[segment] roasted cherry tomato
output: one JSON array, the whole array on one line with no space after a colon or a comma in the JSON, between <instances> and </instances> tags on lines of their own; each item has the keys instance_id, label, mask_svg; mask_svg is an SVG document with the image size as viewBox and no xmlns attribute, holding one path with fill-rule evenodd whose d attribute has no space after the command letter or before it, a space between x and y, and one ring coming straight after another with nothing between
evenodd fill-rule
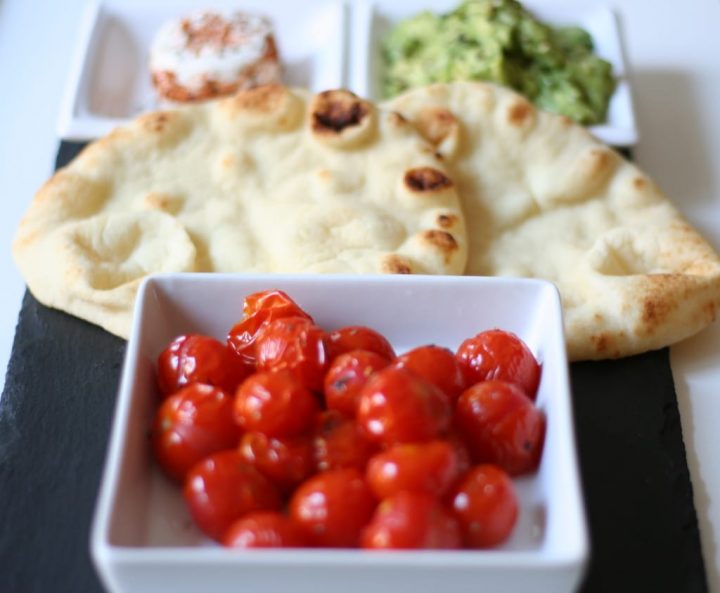
<instances>
[{"instance_id":1,"label":"roasted cherry tomato","mask_svg":"<svg viewBox=\"0 0 720 593\"><path fill-rule=\"evenodd\" d=\"M263 330L256 342L257 369L261 371L272 371L285 370L294 374L306 388L319 392L323 390L324 375L329 363L327 358L324 339L326 335L324 331L307 319L299 317L284 317L270 322Z\"/></svg>"},{"instance_id":2,"label":"roasted cherry tomato","mask_svg":"<svg viewBox=\"0 0 720 593\"><path fill-rule=\"evenodd\" d=\"M369 486L377 498L382 499L388 498L402 491L424 492L440 498L459 476L458 471L458 461L454 447L447 441L437 440L425 443L399 444L371 458L367 466L366 477Z\"/></svg>"},{"instance_id":3,"label":"roasted cherry tomato","mask_svg":"<svg viewBox=\"0 0 720 593\"><path fill-rule=\"evenodd\" d=\"M374 373L386 367L389 363L388 359L374 352L359 350L355 350L340 355L335 358L329 368L324 380L324 393L327 407L338 411L350 418L354 418L356 414L360 391Z\"/></svg>"},{"instance_id":4,"label":"roasted cherry tomato","mask_svg":"<svg viewBox=\"0 0 720 593\"><path fill-rule=\"evenodd\" d=\"M370 328L363 326L348 326L336 330L329 333L327 337L327 343L331 360L340 355L355 350L364 350L373 352L389 360L395 359L395 352L388 340L378 332Z\"/></svg>"},{"instance_id":5,"label":"roasted cherry tomato","mask_svg":"<svg viewBox=\"0 0 720 593\"><path fill-rule=\"evenodd\" d=\"M219 541L231 525L238 519L249 512L261 510L278 510L281 505L281 498L276 488L258 471L242 459L237 450L227 450L212 454L193 467L187 475L183 493L192 517L201 530L209 536Z\"/></svg>"},{"instance_id":6,"label":"roasted cherry tomato","mask_svg":"<svg viewBox=\"0 0 720 593\"><path fill-rule=\"evenodd\" d=\"M319 473L299 486L291 498L289 507L292 520L301 527L304 534L314 545L332 547L354 547L358 545L361 531L370 520L376 504L375 500L359 470L351 468Z\"/></svg>"},{"instance_id":7,"label":"roasted cherry tomato","mask_svg":"<svg viewBox=\"0 0 720 593\"><path fill-rule=\"evenodd\" d=\"M261 331L273 320L285 317L301 317L313 322L312 317L307 313L284 292L277 290L268 290L251 294L245 298L243 307L244 317L241 321L231 328L227 340L231 348L246 361L251 364L255 364L256 359L255 348L255 343Z\"/></svg>"},{"instance_id":8,"label":"roasted cherry tomato","mask_svg":"<svg viewBox=\"0 0 720 593\"><path fill-rule=\"evenodd\" d=\"M312 439L305 435L281 438L271 437L259 432L247 432L242 437L238 450L241 456L281 489L286 490L297 485L314 472L315 466L313 455Z\"/></svg>"},{"instance_id":9,"label":"roasted cherry tomato","mask_svg":"<svg viewBox=\"0 0 720 593\"><path fill-rule=\"evenodd\" d=\"M503 381L486 381L477 384L464 392L459 399L455 411L455 422L464 435L474 461L478 463L495 463L512 475L517 475L535 470L539 463L543 445L545 430L545 419L543 414L517 386Z\"/></svg>"},{"instance_id":10,"label":"roasted cherry tomato","mask_svg":"<svg viewBox=\"0 0 720 593\"><path fill-rule=\"evenodd\" d=\"M462 367L451 350L434 345L427 345L412 350L398 357L393 363L396 366L408 369L445 392L453 404L465 388L465 377Z\"/></svg>"},{"instance_id":11,"label":"roasted cherry tomato","mask_svg":"<svg viewBox=\"0 0 720 593\"><path fill-rule=\"evenodd\" d=\"M470 469L473 464L472 457L464 435L453 425L446 436L446 441L453 447L458 465L458 476L462 476Z\"/></svg>"},{"instance_id":12,"label":"roasted cherry tomato","mask_svg":"<svg viewBox=\"0 0 720 593\"><path fill-rule=\"evenodd\" d=\"M517 336L511 332L495 329L482 332L462 343L457 352L457 357L463 368L469 386L480 381L493 380L502 380L516 384L524 393L534 401L536 397L541 372L539 364L525 343Z\"/></svg>"},{"instance_id":13,"label":"roasted cherry tomato","mask_svg":"<svg viewBox=\"0 0 720 593\"><path fill-rule=\"evenodd\" d=\"M381 502L367 527L363 530L361 544L363 548L386 549L455 549L461 547L461 536L458 522L440 503L436 498L426 493L420 492L401 491L392 497Z\"/></svg>"},{"instance_id":14,"label":"roasted cherry tomato","mask_svg":"<svg viewBox=\"0 0 720 593\"><path fill-rule=\"evenodd\" d=\"M366 439L359 430L355 422L342 416L338 411L328 410L318 415L313 441L313 450L315 465L318 471L325 471L344 468L356 468L364 472L368 461L376 451L376 446Z\"/></svg>"},{"instance_id":15,"label":"roasted cherry tomato","mask_svg":"<svg viewBox=\"0 0 720 593\"><path fill-rule=\"evenodd\" d=\"M234 403L234 419L246 431L261 432L271 437L292 437L310 429L319 406L316 397L297 378L291 371L278 371L276 372L258 372L246 379L237 390Z\"/></svg>"},{"instance_id":16,"label":"roasted cherry tomato","mask_svg":"<svg viewBox=\"0 0 720 593\"><path fill-rule=\"evenodd\" d=\"M313 321L312 317L305 311L290 297L283 291L275 289L267 290L253 293L245 297L243 305L243 313L246 318L262 310L273 310L284 313L284 316L301 316Z\"/></svg>"},{"instance_id":17,"label":"roasted cherry tomato","mask_svg":"<svg viewBox=\"0 0 720 593\"><path fill-rule=\"evenodd\" d=\"M370 379L361 392L357 416L357 422L367 438L374 442L389 446L405 442L419 442L433 440L446 431L450 426L452 411L448 396L436 387L408 370L397 368L391 366L377 373Z\"/></svg>"},{"instance_id":18,"label":"roasted cherry tomato","mask_svg":"<svg viewBox=\"0 0 720 593\"><path fill-rule=\"evenodd\" d=\"M233 419L233 397L218 387L194 382L163 401L156 414L151 433L155 458L166 473L177 481L182 482L191 467L211 453L236 446L242 432Z\"/></svg>"},{"instance_id":19,"label":"roasted cherry tomato","mask_svg":"<svg viewBox=\"0 0 720 593\"><path fill-rule=\"evenodd\" d=\"M300 529L287 517L278 512L270 511L259 511L247 514L233 523L223 537L223 544L228 547L243 548L266 548L301 547L309 544Z\"/></svg>"},{"instance_id":20,"label":"roasted cherry tomato","mask_svg":"<svg viewBox=\"0 0 720 593\"><path fill-rule=\"evenodd\" d=\"M240 382L252 372L250 368L224 344L211 337L193 334L176 338L159 356L157 364L158 385L162 395L166 396L189 384L196 382L214 385L232 393Z\"/></svg>"},{"instance_id":21,"label":"roasted cherry tomato","mask_svg":"<svg viewBox=\"0 0 720 593\"><path fill-rule=\"evenodd\" d=\"M461 480L451 499L451 507L460 524L465 546L473 548L486 548L500 544L508 538L516 522L518 514L518 503L511 479L503 470L493 465L487 464L473 467Z\"/></svg>"}]
</instances>

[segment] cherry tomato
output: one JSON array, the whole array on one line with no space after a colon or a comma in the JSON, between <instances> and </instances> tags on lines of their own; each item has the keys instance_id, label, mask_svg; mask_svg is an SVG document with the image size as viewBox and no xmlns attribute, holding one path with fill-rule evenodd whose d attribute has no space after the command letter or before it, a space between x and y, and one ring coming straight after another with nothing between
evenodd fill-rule
<instances>
[{"instance_id":1,"label":"cherry tomato","mask_svg":"<svg viewBox=\"0 0 720 593\"><path fill-rule=\"evenodd\" d=\"M243 548L265 548L302 547L308 543L301 530L287 517L278 512L270 511L259 511L247 514L232 524L223 537L223 544L228 547Z\"/></svg>"},{"instance_id":2,"label":"cherry tomato","mask_svg":"<svg viewBox=\"0 0 720 593\"><path fill-rule=\"evenodd\" d=\"M258 372L246 379L238 389L234 400L234 419L246 431L261 432L271 437L290 437L301 434L310 428L319 406L313 393L301 384L295 375L289 371L280 371L276 372Z\"/></svg>"},{"instance_id":3,"label":"cherry tomato","mask_svg":"<svg viewBox=\"0 0 720 593\"><path fill-rule=\"evenodd\" d=\"M369 459L376 451L375 445L369 442L360 432L355 422L346 418L336 411L328 410L319 414L313 441L313 451L316 469L320 472L337 469L354 467L364 472Z\"/></svg>"},{"instance_id":4,"label":"cherry tomato","mask_svg":"<svg viewBox=\"0 0 720 593\"><path fill-rule=\"evenodd\" d=\"M211 453L236 446L240 438L241 431L232 418L233 398L220 388L200 383L192 383L163 401L156 414L151 433L152 444L156 460L167 474L177 481L182 482L191 467Z\"/></svg>"},{"instance_id":5,"label":"cherry tomato","mask_svg":"<svg viewBox=\"0 0 720 593\"><path fill-rule=\"evenodd\" d=\"M332 547L354 547L358 545L361 531L371 518L376 503L360 471L353 468L347 468L316 474L298 487L291 499L289 507L292 520L300 527L305 535L314 545Z\"/></svg>"},{"instance_id":6,"label":"cherry tomato","mask_svg":"<svg viewBox=\"0 0 720 593\"><path fill-rule=\"evenodd\" d=\"M327 338L327 343L331 360L340 355L355 350L364 350L373 352L389 360L395 359L395 352L388 340L378 332L370 328L363 326L347 326L330 332Z\"/></svg>"},{"instance_id":7,"label":"cherry tomato","mask_svg":"<svg viewBox=\"0 0 720 593\"><path fill-rule=\"evenodd\" d=\"M473 466L472 457L465 438L461 432L454 426L453 426L445 437L447 442L453 447L458 466L458 477L462 476Z\"/></svg>"},{"instance_id":8,"label":"cherry tomato","mask_svg":"<svg viewBox=\"0 0 720 593\"><path fill-rule=\"evenodd\" d=\"M178 337L159 355L157 363L157 374L158 384L161 394L166 396L189 384L196 382L215 385L231 393L252 370L224 344L211 337L193 334Z\"/></svg>"},{"instance_id":9,"label":"cherry tomato","mask_svg":"<svg viewBox=\"0 0 720 593\"><path fill-rule=\"evenodd\" d=\"M324 331L307 319L299 317L284 317L270 322L263 330L255 344L258 370L265 371L285 370L292 373L310 390L322 392L324 375L329 363L326 354L324 339L326 335Z\"/></svg>"},{"instance_id":10,"label":"cherry tomato","mask_svg":"<svg viewBox=\"0 0 720 593\"><path fill-rule=\"evenodd\" d=\"M285 317L301 317L313 322L312 317L308 314L283 291L275 290L268 290L251 294L245 298L243 307L244 317L241 321L231 328L227 340L230 347L248 363L255 364L256 360L255 343L261 331L273 320Z\"/></svg>"},{"instance_id":11,"label":"cherry tomato","mask_svg":"<svg viewBox=\"0 0 720 593\"><path fill-rule=\"evenodd\" d=\"M242 459L235 449L212 453L188 472L183 492L187 504L194 521L205 534L219 541L232 523L247 513L259 510L278 510L281 505L281 498L276 488L261 474Z\"/></svg>"},{"instance_id":12,"label":"cherry tomato","mask_svg":"<svg viewBox=\"0 0 720 593\"><path fill-rule=\"evenodd\" d=\"M362 548L387 549L458 549L461 545L461 536L458 521L432 496L423 492L402 491L381 502L368 526L363 531L361 542Z\"/></svg>"},{"instance_id":13,"label":"cherry tomato","mask_svg":"<svg viewBox=\"0 0 720 593\"><path fill-rule=\"evenodd\" d=\"M242 458L252 465L281 489L286 490L300 483L312 473L315 467L313 456L312 440L307 436L303 435L295 437L277 438L269 437L259 432L247 432L242 436L238 450Z\"/></svg>"},{"instance_id":14,"label":"cherry tomato","mask_svg":"<svg viewBox=\"0 0 720 593\"><path fill-rule=\"evenodd\" d=\"M412 350L398 357L393 363L396 366L408 369L445 392L453 404L465 388L465 377L462 367L451 350L434 345L427 345Z\"/></svg>"},{"instance_id":15,"label":"cherry tomato","mask_svg":"<svg viewBox=\"0 0 720 593\"><path fill-rule=\"evenodd\" d=\"M497 329L482 332L471 338L464 341L458 349L457 357L462 366L466 376L468 386L481 381L492 380L502 380L516 384L529 397L534 401L536 396L540 378L540 366L532 353L523 341L513 333Z\"/></svg>"},{"instance_id":16,"label":"cherry tomato","mask_svg":"<svg viewBox=\"0 0 720 593\"><path fill-rule=\"evenodd\" d=\"M503 470L493 465L487 464L473 467L461 481L451 500L451 507L460 524L465 546L473 548L486 548L500 544L508 538L516 522L518 514L518 503L511 479Z\"/></svg>"},{"instance_id":17,"label":"cherry tomato","mask_svg":"<svg viewBox=\"0 0 720 593\"><path fill-rule=\"evenodd\" d=\"M478 463L495 463L512 475L517 475L535 470L539 463L543 445L545 430L545 419L543 414L517 386L503 381L486 381L475 385L463 393L458 401L455 413L455 422L465 436L474 461Z\"/></svg>"},{"instance_id":18,"label":"cherry tomato","mask_svg":"<svg viewBox=\"0 0 720 593\"><path fill-rule=\"evenodd\" d=\"M324 391L327 408L339 411L349 418L354 418L356 414L360 391L374 373L388 366L389 362L386 358L374 352L359 350L355 350L340 355L335 358L329 368L324 380Z\"/></svg>"},{"instance_id":19,"label":"cherry tomato","mask_svg":"<svg viewBox=\"0 0 720 593\"><path fill-rule=\"evenodd\" d=\"M391 366L379 372L372 377L361 391L356 422L370 441L390 446L404 442L421 442L435 439L449 428L452 414L450 403L447 395L431 384L407 370Z\"/></svg>"},{"instance_id":20,"label":"cherry tomato","mask_svg":"<svg viewBox=\"0 0 720 593\"><path fill-rule=\"evenodd\" d=\"M243 305L243 311L244 317L248 317L262 310L271 310L282 311L285 316L301 316L313 321L312 317L305 311L290 297L283 291L276 289L271 289L253 293L245 297Z\"/></svg>"},{"instance_id":21,"label":"cherry tomato","mask_svg":"<svg viewBox=\"0 0 720 593\"><path fill-rule=\"evenodd\" d=\"M454 448L449 442L437 440L425 443L399 444L373 457L368 463L366 477L369 486L377 498L382 499L391 497L402 491L424 492L440 498L459 476L458 471L458 462Z\"/></svg>"}]
</instances>

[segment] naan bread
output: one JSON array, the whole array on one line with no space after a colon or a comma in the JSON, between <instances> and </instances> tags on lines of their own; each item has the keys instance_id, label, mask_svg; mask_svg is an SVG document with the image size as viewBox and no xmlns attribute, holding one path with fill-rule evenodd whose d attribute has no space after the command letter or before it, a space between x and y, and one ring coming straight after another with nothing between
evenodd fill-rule
<instances>
[{"instance_id":1,"label":"naan bread","mask_svg":"<svg viewBox=\"0 0 720 593\"><path fill-rule=\"evenodd\" d=\"M483 83L456 83L415 89L383 105L399 112L433 143L446 162L462 197L469 237L468 274L545 278L555 283L562 295L569 355L572 360L622 357L672 344L701 330L715 319L720 303L720 257L683 218L651 180L636 167L568 119L537 110L523 97L505 88Z\"/></svg>"},{"instance_id":2,"label":"naan bread","mask_svg":"<svg viewBox=\"0 0 720 593\"><path fill-rule=\"evenodd\" d=\"M39 191L22 221L13 246L15 259L32 293L41 302L97 324L122 337L128 336L136 290L143 277L154 272L294 272L462 274L467 260L467 240L457 191L434 147L398 114L379 108L346 91L330 91L316 95L279 86L270 86L240 93L229 99L170 111L150 113L87 147L69 166L56 173Z\"/></svg>"}]
</instances>

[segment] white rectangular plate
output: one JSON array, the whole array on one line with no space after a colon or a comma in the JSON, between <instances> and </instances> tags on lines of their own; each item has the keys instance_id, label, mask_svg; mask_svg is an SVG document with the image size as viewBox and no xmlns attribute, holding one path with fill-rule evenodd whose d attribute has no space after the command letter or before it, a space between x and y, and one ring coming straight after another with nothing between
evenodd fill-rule
<instances>
[{"instance_id":1,"label":"white rectangular plate","mask_svg":"<svg viewBox=\"0 0 720 593\"><path fill-rule=\"evenodd\" d=\"M142 112L162 107L151 85L149 67L149 51L154 34L166 20L181 17L194 10L209 8L233 8L267 15L273 22L286 83L318 91L344 86L345 36L345 4L340 0L318 0L309 4L287 0L215 0L205 3L195 0L98 0L87 8L58 123L58 132L61 138L72 140L90 140L101 136Z\"/></svg>"},{"instance_id":2,"label":"white rectangular plate","mask_svg":"<svg viewBox=\"0 0 720 593\"><path fill-rule=\"evenodd\" d=\"M154 276L144 282L139 293L117 403L113 430L92 533L92 556L105 583L112 592L142 593L170 590L176 593L211 590L215 593L246 591L301 593L333 592L368 593L486 591L568 593L579 583L588 553L587 535L577 467L566 356L559 295L553 284L535 280L470 277L409 276L245 275L189 274ZM271 288L284 289L328 331L346 325L366 325L384 333L399 354L418 345L433 343L455 349L465 339L482 330L498 327L514 332L524 339L543 365L537 403L547 416L547 432L541 464L537 473L514 480L521 506L519 521L510 540L499 549L487 551L376 552L322 549L243 551L225 549L207 541L191 522L178 488L165 479L154 465L147 437L157 403L153 363L170 340L183 333L199 332L222 339L241 315L243 298L250 293Z\"/></svg>"},{"instance_id":3,"label":"white rectangular plate","mask_svg":"<svg viewBox=\"0 0 720 593\"><path fill-rule=\"evenodd\" d=\"M630 90L616 16L606 7L575 4L566 6L547 5L531 0L523 3L538 19L553 25L578 25L590 33L594 41L596 54L612 64L619 83L610 102L606 124L590 127L591 132L600 140L612 146L630 146L636 143L638 138ZM382 72L381 43L395 24L424 10L430 10L437 13L448 12L457 6L460 0L357 0L353 12L353 25L348 78L352 89L358 94L376 100L380 98Z\"/></svg>"}]
</instances>

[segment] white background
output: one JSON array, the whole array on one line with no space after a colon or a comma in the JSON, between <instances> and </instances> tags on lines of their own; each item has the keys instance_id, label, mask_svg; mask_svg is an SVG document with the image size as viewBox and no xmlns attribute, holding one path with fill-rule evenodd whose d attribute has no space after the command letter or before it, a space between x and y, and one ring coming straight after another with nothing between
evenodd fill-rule
<instances>
[{"instance_id":1,"label":"white background","mask_svg":"<svg viewBox=\"0 0 720 593\"><path fill-rule=\"evenodd\" d=\"M611 5L619 15L633 89L640 139L635 158L709 240L720 251L720 0L687 0L672 2L649 0L628 0ZM0 379L3 383L24 285L12 261L10 249L13 233L34 192L51 173L58 143L55 127L85 0L0 0L0 223ZM717 456L720 445L720 323L671 350L673 367L711 591L720 593L720 463ZM562 4L569 0L544 0L549 4Z\"/></svg>"}]
</instances>

